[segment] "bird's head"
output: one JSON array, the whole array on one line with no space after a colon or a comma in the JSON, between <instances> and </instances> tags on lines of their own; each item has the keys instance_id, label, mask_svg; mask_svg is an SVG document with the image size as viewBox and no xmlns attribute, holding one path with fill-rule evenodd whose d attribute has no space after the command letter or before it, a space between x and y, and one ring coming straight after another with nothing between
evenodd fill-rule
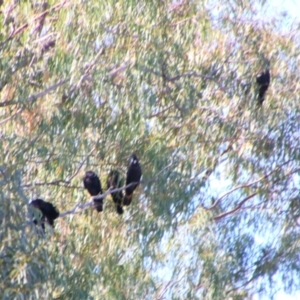
<instances>
[{"instance_id":1,"label":"bird's head","mask_svg":"<svg viewBox=\"0 0 300 300\"><path fill-rule=\"evenodd\" d=\"M136 164L138 163L138 159L135 153L134 152L131 156L130 163L135 165Z\"/></svg>"},{"instance_id":2,"label":"bird's head","mask_svg":"<svg viewBox=\"0 0 300 300\"><path fill-rule=\"evenodd\" d=\"M31 201L30 200L29 205L31 205L36 208L39 208L43 206L44 205L44 201L41 199L36 199Z\"/></svg>"}]
</instances>

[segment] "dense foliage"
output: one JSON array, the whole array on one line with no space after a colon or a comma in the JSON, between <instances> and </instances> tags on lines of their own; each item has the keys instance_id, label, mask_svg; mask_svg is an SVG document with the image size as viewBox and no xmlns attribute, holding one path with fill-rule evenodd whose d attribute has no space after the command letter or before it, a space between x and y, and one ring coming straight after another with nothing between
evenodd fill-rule
<instances>
[{"instance_id":1,"label":"dense foliage","mask_svg":"<svg viewBox=\"0 0 300 300\"><path fill-rule=\"evenodd\" d=\"M264 18L270 8L265 1L124 1L47 0L41 1L0 1L0 137L1 150L0 155L0 293L3 299L249 299L262 292L270 298L279 288L291 293L299 289L300 218L299 186L300 146L299 25L286 22L287 15ZM100 177L103 188L110 170L115 169L125 176L131 152L137 153L143 170L143 182L135 192L131 205L125 208L123 216L117 214L111 196L105 197L103 213L88 208L74 212L74 206L90 201L90 197L83 187L82 177L87 170L94 170ZM48 227L45 235L32 224L28 201L39 197L53 203L64 215L56 220L54 229ZM270 69L271 82L263 103L259 106L256 78L257 74Z\"/></svg>"}]
</instances>

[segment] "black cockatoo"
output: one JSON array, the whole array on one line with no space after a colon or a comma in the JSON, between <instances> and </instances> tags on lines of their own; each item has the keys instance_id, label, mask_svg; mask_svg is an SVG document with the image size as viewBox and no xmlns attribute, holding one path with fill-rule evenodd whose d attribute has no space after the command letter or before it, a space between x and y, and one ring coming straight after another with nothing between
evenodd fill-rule
<instances>
[{"instance_id":1,"label":"black cockatoo","mask_svg":"<svg viewBox=\"0 0 300 300\"><path fill-rule=\"evenodd\" d=\"M130 184L131 183L136 183L125 189L125 194L123 202L124 205L130 205L132 198L133 193L139 184L142 174L141 165L140 167L139 161L136 155L133 153L131 156L130 163L127 172L126 182L126 186Z\"/></svg>"},{"instance_id":2,"label":"black cockatoo","mask_svg":"<svg viewBox=\"0 0 300 300\"><path fill-rule=\"evenodd\" d=\"M39 224L39 222L44 230L45 230L45 222L46 222L53 227L54 225L54 220L59 217L59 212L55 206L52 203L44 201L41 199L34 199L36 200L32 200L29 204L35 208L41 211L42 215L40 220L39 221L36 219L33 220L34 224Z\"/></svg>"},{"instance_id":3,"label":"black cockatoo","mask_svg":"<svg viewBox=\"0 0 300 300\"><path fill-rule=\"evenodd\" d=\"M261 106L265 98L265 94L269 86L270 82L270 74L269 70L266 70L256 77L256 81L258 85L258 101Z\"/></svg>"},{"instance_id":4,"label":"black cockatoo","mask_svg":"<svg viewBox=\"0 0 300 300\"><path fill-rule=\"evenodd\" d=\"M103 193L102 190L100 181L98 176L97 176L95 172L91 171L87 171L84 176L83 178L84 188L88 190L88 191L91 196L96 196ZM103 210L103 199L93 199L94 203L94 206L98 212L104 211Z\"/></svg>"},{"instance_id":5,"label":"black cockatoo","mask_svg":"<svg viewBox=\"0 0 300 300\"><path fill-rule=\"evenodd\" d=\"M107 189L114 189L119 188L123 186L123 181L119 172L120 171L114 170L112 170L109 174L108 178L107 179ZM117 192L111 193L111 195L115 204L116 204L116 209L118 214L122 214L123 212L122 204L123 200L123 191L121 191Z\"/></svg>"}]
</instances>

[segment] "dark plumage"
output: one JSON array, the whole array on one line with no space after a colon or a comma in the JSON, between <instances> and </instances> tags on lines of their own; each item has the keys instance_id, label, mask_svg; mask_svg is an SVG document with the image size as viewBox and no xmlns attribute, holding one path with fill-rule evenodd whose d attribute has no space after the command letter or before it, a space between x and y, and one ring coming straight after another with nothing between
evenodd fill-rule
<instances>
[{"instance_id":1,"label":"dark plumage","mask_svg":"<svg viewBox=\"0 0 300 300\"><path fill-rule=\"evenodd\" d=\"M261 73L261 74L257 76L256 80L258 85L258 101L261 106L265 98L265 94L269 86L270 82L270 74L269 70L267 70Z\"/></svg>"},{"instance_id":2,"label":"dark plumage","mask_svg":"<svg viewBox=\"0 0 300 300\"><path fill-rule=\"evenodd\" d=\"M44 201L41 199L36 199L32 201L29 204L35 208L41 211L42 215L40 220L39 221L35 219L33 220L34 224L36 224L40 223L43 229L45 229L45 222L46 222L53 227L54 225L54 220L59 217L59 212L57 209L52 203Z\"/></svg>"},{"instance_id":3,"label":"dark plumage","mask_svg":"<svg viewBox=\"0 0 300 300\"><path fill-rule=\"evenodd\" d=\"M131 156L131 158L127 173L126 182L126 186L130 184L131 183L137 182L137 183L125 189L125 196L123 202L124 205L130 205L130 204L132 200L132 196L134 191L137 187L141 178L142 174L141 166L140 165L137 156L133 153Z\"/></svg>"},{"instance_id":4,"label":"dark plumage","mask_svg":"<svg viewBox=\"0 0 300 300\"><path fill-rule=\"evenodd\" d=\"M123 186L123 181L121 178L120 173L116 170L112 170L109 175L107 179L107 189L114 189L119 188ZM123 197L123 193L124 192L121 191L117 192L111 193L111 195L115 204L116 204L116 209L118 214L122 214L123 212L122 203Z\"/></svg>"},{"instance_id":5,"label":"dark plumage","mask_svg":"<svg viewBox=\"0 0 300 300\"><path fill-rule=\"evenodd\" d=\"M99 178L94 171L87 171L84 176L83 178L84 188L88 190L89 194L92 196L96 196L103 193L102 191L101 184ZM93 199L95 208L99 212L103 211L103 199Z\"/></svg>"}]
</instances>

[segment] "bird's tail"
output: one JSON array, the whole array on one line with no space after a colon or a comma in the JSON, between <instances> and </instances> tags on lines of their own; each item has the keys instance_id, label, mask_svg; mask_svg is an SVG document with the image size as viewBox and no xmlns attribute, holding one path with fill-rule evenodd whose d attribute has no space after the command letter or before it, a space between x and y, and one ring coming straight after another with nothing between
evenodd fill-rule
<instances>
[{"instance_id":1,"label":"bird's tail","mask_svg":"<svg viewBox=\"0 0 300 300\"><path fill-rule=\"evenodd\" d=\"M116 210L119 215L123 214L124 211L121 205L116 205Z\"/></svg>"},{"instance_id":2,"label":"bird's tail","mask_svg":"<svg viewBox=\"0 0 300 300\"><path fill-rule=\"evenodd\" d=\"M258 101L261 106L262 104L265 99L265 94L268 88L268 86L266 85L262 85L259 89L259 94Z\"/></svg>"},{"instance_id":3,"label":"bird's tail","mask_svg":"<svg viewBox=\"0 0 300 300\"><path fill-rule=\"evenodd\" d=\"M113 193L111 194L114 202L116 205L116 209L118 214L123 214L122 201L123 195L122 191L121 191L117 193Z\"/></svg>"},{"instance_id":4,"label":"bird's tail","mask_svg":"<svg viewBox=\"0 0 300 300\"><path fill-rule=\"evenodd\" d=\"M103 210L103 199L99 199L95 198L93 199L95 210L96 208L97 212L102 212Z\"/></svg>"}]
</instances>

